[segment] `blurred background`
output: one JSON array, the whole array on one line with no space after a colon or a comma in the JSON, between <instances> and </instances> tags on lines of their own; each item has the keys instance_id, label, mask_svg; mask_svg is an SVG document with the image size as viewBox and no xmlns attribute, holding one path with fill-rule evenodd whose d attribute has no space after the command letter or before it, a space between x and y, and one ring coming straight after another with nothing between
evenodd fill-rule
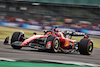
<instances>
[{"instance_id":1,"label":"blurred background","mask_svg":"<svg viewBox=\"0 0 100 67\"><path fill-rule=\"evenodd\" d=\"M100 36L100 1L98 0L0 0L0 25L2 26L15 27L19 27L23 28L40 30L47 29L51 29L54 25L58 25L61 29L62 30L68 29L70 30L74 30L80 32L84 32L89 34L94 35Z\"/></svg>"},{"instance_id":2,"label":"blurred background","mask_svg":"<svg viewBox=\"0 0 100 67\"><path fill-rule=\"evenodd\" d=\"M43 59L58 60L63 60L63 61L67 60L76 61L82 61L87 63L89 62L94 63L98 63L100 64L100 43L100 0L0 0L0 53L0 57L20 59L24 59L39 60ZM55 27L53 26L58 26L61 31L63 31L67 30L81 32L89 34L94 44L94 51L92 56L84 56L76 54L73 55L69 54L50 53L50 54L46 52L37 52L33 50L35 49L28 49L24 48L21 50L12 50L11 47L3 45L3 40L1 40L1 39L5 39L8 35L11 39L13 33L21 30L22 31L25 33L25 37L29 37L33 36L33 32L38 32L36 33L41 35L45 34L41 31L44 30L50 30ZM72 39L75 40L79 41L84 37L76 37L74 35ZM7 65L5 67L10 67L12 66L7 66L11 64L15 65L14 64L9 62L10 63L3 63L3 65ZM25 63L27 67L28 64ZM18 64L16 65L20 65L22 64ZM34 65L29 64L32 66ZM53 64L52 66L54 67ZM79 62L78 64L80 64ZM23 63L22 65L24 65ZM41 66L40 64L39 66ZM2 65L1 67L3 67Z\"/></svg>"}]
</instances>

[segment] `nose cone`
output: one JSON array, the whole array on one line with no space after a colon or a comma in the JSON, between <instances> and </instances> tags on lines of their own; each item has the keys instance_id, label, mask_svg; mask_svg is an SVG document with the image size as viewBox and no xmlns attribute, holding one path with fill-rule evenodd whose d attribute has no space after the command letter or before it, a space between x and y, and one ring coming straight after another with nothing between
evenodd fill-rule
<instances>
[{"instance_id":1,"label":"nose cone","mask_svg":"<svg viewBox=\"0 0 100 67\"><path fill-rule=\"evenodd\" d=\"M24 41L21 45L22 46L24 46L31 41L35 39L33 35L32 37L29 38Z\"/></svg>"},{"instance_id":2,"label":"nose cone","mask_svg":"<svg viewBox=\"0 0 100 67\"><path fill-rule=\"evenodd\" d=\"M30 38L28 39L26 39L21 45L21 46L25 46L27 44L31 41L33 40Z\"/></svg>"},{"instance_id":3,"label":"nose cone","mask_svg":"<svg viewBox=\"0 0 100 67\"><path fill-rule=\"evenodd\" d=\"M36 38L40 38L47 37L47 34L46 36L42 35L35 35L25 40L21 45L22 46L24 46L33 40L38 39Z\"/></svg>"}]
</instances>

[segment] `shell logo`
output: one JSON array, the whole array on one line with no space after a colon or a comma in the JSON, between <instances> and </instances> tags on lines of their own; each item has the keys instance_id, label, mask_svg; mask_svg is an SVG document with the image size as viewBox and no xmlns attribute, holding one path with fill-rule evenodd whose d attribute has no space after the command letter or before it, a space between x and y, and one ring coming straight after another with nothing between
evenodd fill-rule
<instances>
[{"instance_id":1,"label":"shell logo","mask_svg":"<svg viewBox=\"0 0 100 67\"><path fill-rule=\"evenodd\" d=\"M52 34L50 31L49 34Z\"/></svg>"},{"instance_id":2,"label":"shell logo","mask_svg":"<svg viewBox=\"0 0 100 67\"><path fill-rule=\"evenodd\" d=\"M69 46L69 41L66 41L65 46L65 47Z\"/></svg>"}]
</instances>

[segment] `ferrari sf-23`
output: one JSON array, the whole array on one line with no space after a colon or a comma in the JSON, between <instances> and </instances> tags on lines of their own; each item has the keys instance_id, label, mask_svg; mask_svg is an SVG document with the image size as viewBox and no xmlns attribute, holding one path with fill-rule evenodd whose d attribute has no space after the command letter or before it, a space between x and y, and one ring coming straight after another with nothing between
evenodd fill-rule
<instances>
[{"instance_id":1,"label":"ferrari sf-23","mask_svg":"<svg viewBox=\"0 0 100 67\"><path fill-rule=\"evenodd\" d=\"M87 33L76 32L65 30L67 31L62 32L55 28L54 30L46 30L44 31L44 35L37 35L36 31L32 37L26 37L24 36L24 32L20 31L22 32L14 32L11 38L10 45L11 45L13 49L21 49L23 47L29 47L34 48L40 50L45 50L50 52L54 52L56 53L60 51L62 52L69 53L79 52L80 54L87 55L91 55L93 50L93 44L92 40L89 39L89 35L85 34ZM80 40L80 42L75 41L77 40L72 40L72 36L83 36L83 39ZM6 38L4 42L4 44L8 44L9 42L9 36L7 37Z\"/></svg>"}]
</instances>

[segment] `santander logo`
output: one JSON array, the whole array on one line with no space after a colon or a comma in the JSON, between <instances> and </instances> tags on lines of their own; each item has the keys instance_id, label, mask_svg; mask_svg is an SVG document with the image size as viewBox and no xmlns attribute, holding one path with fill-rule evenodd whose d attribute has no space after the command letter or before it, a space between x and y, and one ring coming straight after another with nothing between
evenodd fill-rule
<instances>
[{"instance_id":1,"label":"santander logo","mask_svg":"<svg viewBox=\"0 0 100 67\"><path fill-rule=\"evenodd\" d=\"M47 49L50 49L51 47L52 41L49 41L46 46Z\"/></svg>"}]
</instances>

